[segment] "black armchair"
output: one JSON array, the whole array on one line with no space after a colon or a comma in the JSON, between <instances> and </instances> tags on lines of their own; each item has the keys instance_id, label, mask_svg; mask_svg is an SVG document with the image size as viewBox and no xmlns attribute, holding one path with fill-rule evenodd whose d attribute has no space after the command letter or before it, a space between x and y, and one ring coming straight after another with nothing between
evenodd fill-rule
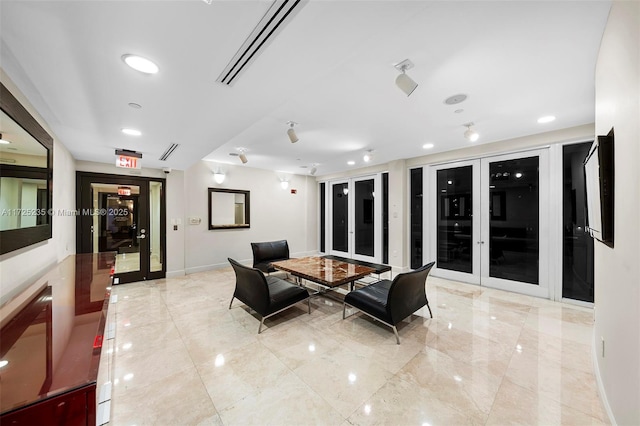
<instances>
[{"instance_id":1,"label":"black armchair","mask_svg":"<svg viewBox=\"0 0 640 426\"><path fill-rule=\"evenodd\" d=\"M253 255L253 267L261 270L266 273L274 272L277 270L272 266L272 262L289 259L289 249L287 240L278 240L280 241L263 242L251 243Z\"/></svg>"},{"instance_id":2,"label":"black armchair","mask_svg":"<svg viewBox=\"0 0 640 426\"><path fill-rule=\"evenodd\" d=\"M348 293L345 297L343 308L343 319L345 318L346 306L351 306L360 310L364 313L392 328L398 345L400 341L396 325L422 307L427 305L431 317L433 317L425 291L426 279L435 262L432 262L413 271L397 275L393 280L382 280L370 285Z\"/></svg>"},{"instance_id":3,"label":"black armchair","mask_svg":"<svg viewBox=\"0 0 640 426\"><path fill-rule=\"evenodd\" d=\"M301 301L307 300L309 313L311 312L310 301L310 297L307 290L282 279L272 276L265 276L260 270L247 267L230 258L227 258L236 273L236 287L229 306L231 310L233 299L237 298L254 310L261 316L261 320L258 332L260 334L265 319L282 311Z\"/></svg>"}]
</instances>

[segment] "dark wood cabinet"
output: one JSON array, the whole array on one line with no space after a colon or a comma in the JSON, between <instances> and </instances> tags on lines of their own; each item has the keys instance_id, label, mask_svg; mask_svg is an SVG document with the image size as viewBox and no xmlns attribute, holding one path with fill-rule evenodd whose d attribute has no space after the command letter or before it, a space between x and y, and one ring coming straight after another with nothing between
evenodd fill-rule
<instances>
[{"instance_id":1,"label":"dark wood cabinet","mask_svg":"<svg viewBox=\"0 0 640 426\"><path fill-rule=\"evenodd\" d=\"M96 422L96 392L98 372L106 322L115 257L114 253L71 255L45 274L45 286L37 290L28 303L12 315L11 320L4 325L0 331L0 425L81 425L94 426Z\"/></svg>"}]
</instances>

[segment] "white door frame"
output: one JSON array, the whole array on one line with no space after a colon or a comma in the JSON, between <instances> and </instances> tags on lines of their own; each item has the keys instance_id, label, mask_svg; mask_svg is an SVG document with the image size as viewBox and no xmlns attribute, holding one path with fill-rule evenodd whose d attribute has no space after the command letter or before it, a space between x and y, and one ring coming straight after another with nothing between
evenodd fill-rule
<instances>
[{"instance_id":1,"label":"white door frame","mask_svg":"<svg viewBox=\"0 0 640 426\"><path fill-rule=\"evenodd\" d=\"M482 261L481 268L481 284L485 286L545 298L550 298L549 262L550 236L550 221L549 160L549 153L547 148L529 151L485 157L481 159L481 244L481 257ZM539 200L538 207L539 211L538 236L538 257L539 265L538 285L491 277L489 276L490 258L490 228L489 205L489 165L493 162L510 160L535 156L539 158L538 171L539 186L538 191Z\"/></svg>"},{"instance_id":2,"label":"white door frame","mask_svg":"<svg viewBox=\"0 0 640 426\"><path fill-rule=\"evenodd\" d=\"M550 280L551 218L552 214L550 206L550 180L549 147L538 148L506 154L494 155L447 163L427 165L428 173L425 173L424 183L428 197L423 201L426 221L425 231L430 236L424 240L424 251L430 259L437 259L437 218L438 200L436 175L438 170L469 166L473 166L473 214L472 247L473 265L471 274L438 268L436 264L431 273L435 276L539 297L548 298L554 296L551 287ZM489 256L490 244L481 244L489 241L489 162L539 156L539 284L537 285L489 277Z\"/></svg>"},{"instance_id":3,"label":"white door frame","mask_svg":"<svg viewBox=\"0 0 640 426\"><path fill-rule=\"evenodd\" d=\"M428 181L424 183L423 188L427 188L428 197L426 197L424 211L427 212L426 230L430 237L428 242L429 246L424 252L429 254L428 259L436 259L436 264L432 270L431 275L453 280L461 281L473 284L480 284L480 248L476 243L480 241L480 203L478 202L480 191L480 159L475 159L435 165L428 168ZM437 172L440 170L452 169L467 166L472 166L472 194L474 194L472 212L472 228L471 243L472 251L472 273L468 273L438 268L437 256L438 250L437 244L439 195L437 192Z\"/></svg>"},{"instance_id":4,"label":"white door frame","mask_svg":"<svg viewBox=\"0 0 640 426\"><path fill-rule=\"evenodd\" d=\"M326 194L327 198L326 231L326 244L325 251L330 254L365 261L376 263L380 263L382 259L382 173L377 173L368 175L330 181L326 181L327 187ZM359 255L355 253L355 183L359 181L369 180L374 179L374 256ZM348 210L347 214L348 226L347 252L339 251L333 249L333 185L348 183L348 202Z\"/></svg>"}]
</instances>

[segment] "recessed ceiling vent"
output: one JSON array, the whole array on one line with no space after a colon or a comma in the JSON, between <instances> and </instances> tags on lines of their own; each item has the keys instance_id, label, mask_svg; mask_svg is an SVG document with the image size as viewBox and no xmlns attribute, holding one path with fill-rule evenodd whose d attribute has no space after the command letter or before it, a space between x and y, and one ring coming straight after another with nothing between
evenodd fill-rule
<instances>
[{"instance_id":1,"label":"recessed ceiling vent","mask_svg":"<svg viewBox=\"0 0 640 426\"><path fill-rule=\"evenodd\" d=\"M216 81L226 85L232 85L236 80L240 73L249 65L286 25L292 18L309 0L275 0L269 9L219 76Z\"/></svg>"},{"instance_id":2,"label":"recessed ceiling vent","mask_svg":"<svg viewBox=\"0 0 640 426\"><path fill-rule=\"evenodd\" d=\"M166 161L174 152L179 146L179 144L172 143L162 155L159 159L159 160Z\"/></svg>"}]
</instances>

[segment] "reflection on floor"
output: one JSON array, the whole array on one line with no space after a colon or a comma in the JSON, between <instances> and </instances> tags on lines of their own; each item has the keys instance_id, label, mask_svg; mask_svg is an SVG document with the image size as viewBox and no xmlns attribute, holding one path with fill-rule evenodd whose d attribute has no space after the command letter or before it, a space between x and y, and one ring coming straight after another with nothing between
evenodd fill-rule
<instances>
[{"instance_id":1,"label":"reflection on floor","mask_svg":"<svg viewBox=\"0 0 640 426\"><path fill-rule=\"evenodd\" d=\"M259 320L245 305L235 299L232 309L227 309L236 283L231 268L180 277L114 286L119 301L111 306L117 325L112 371L113 383L111 425L151 424L286 425L317 424L331 425L362 424L484 424L607 424L607 419L600 402L592 367L591 347L593 312L587 309L515 294L429 277L426 290L435 317L431 319L423 308L398 327L402 345L396 345L392 330L358 313L342 321L342 305L320 296L312 299L312 314L307 314L306 305L299 305L265 321L266 330L257 335Z\"/></svg>"},{"instance_id":2,"label":"reflection on floor","mask_svg":"<svg viewBox=\"0 0 640 426\"><path fill-rule=\"evenodd\" d=\"M120 273L136 271L140 270L140 253L122 253L116 255L116 261L115 272L116 274ZM158 271L162 270L162 265L159 261L158 255L153 255L153 253L150 257L151 265L151 271Z\"/></svg>"}]
</instances>

